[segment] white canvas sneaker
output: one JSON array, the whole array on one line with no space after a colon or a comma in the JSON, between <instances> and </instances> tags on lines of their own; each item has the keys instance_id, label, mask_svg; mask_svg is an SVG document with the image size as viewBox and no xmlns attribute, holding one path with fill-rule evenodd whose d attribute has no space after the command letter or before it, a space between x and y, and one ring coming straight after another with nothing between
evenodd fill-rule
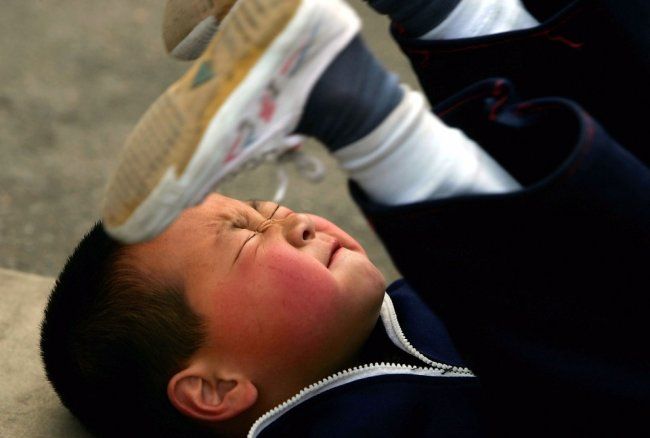
<instances>
[{"instance_id":1,"label":"white canvas sneaker","mask_svg":"<svg viewBox=\"0 0 650 438\"><path fill-rule=\"evenodd\" d=\"M119 164L108 186L102 213L104 227L111 236L125 243L135 243L155 237L167 228L185 208L199 203L212 188L225 178L268 157L280 157L291 148L291 143L286 141L299 123L310 92L324 71L360 30L360 21L355 12L342 0L239 0L223 22L221 28L204 52L185 75L169 88L146 112L126 142Z\"/></svg>"}]
</instances>

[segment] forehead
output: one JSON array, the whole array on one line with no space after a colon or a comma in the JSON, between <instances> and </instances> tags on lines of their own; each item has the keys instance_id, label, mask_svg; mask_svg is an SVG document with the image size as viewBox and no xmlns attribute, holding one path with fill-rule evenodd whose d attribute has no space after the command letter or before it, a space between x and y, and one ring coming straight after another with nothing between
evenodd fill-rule
<instances>
[{"instance_id":1,"label":"forehead","mask_svg":"<svg viewBox=\"0 0 650 438\"><path fill-rule=\"evenodd\" d=\"M172 225L158 238L164 239L165 235L172 235L175 233L185 233L198 231L198 227L205 227L213 230L218 229L230 221L255 212L255 210L260 211L266 203L265 201L254 200L242 201L215 194L208 197L199 205L186 209Z\"/></svg>"},{"instance_id":2,"label":"forehead","mask_svg":"<svg viewBox=\"0 0 650 438\"><path fill-rule=\"evenodd\" d=\"M181 216L194 214L216 218L229 219L234 215L238 215L246 212L250 212L254 210L259 211L271 203L270 201L254 200L249 200L243 201L215 194L208 197L200 204L195 207L186 210Z\"/></svg>"},{"instance_id":3,"label":"forehead","mask_svg":"<svg viewBox=\"0 0 650 438\"><path fill-rule=\"evenodd\" d=\"M179 220L182 220L184 216L205 216L217 219L217 218L228 219L235 214L239 214L244 210L258 206L260 202L255 200L247 201L243 201L215 194L207 197L203 202L194 207L185 210L179 218Z\"/></svg>"},{"instance_id":4,"label":"forehead","mask_svg":"<svg viewBox=\"0 0 650 438\"><path fill-rule=\"evenodd\" d=\"M242 201L215 194L208 197L200 204L194 207L186 209L172 225L160 235L149 241L130 246L127 251L143 265L152 265L152 268L159 267L161 257L169 257L177 261L188 256L192 250L199 250L206 245L217 247L228 243L223 232L231 226L233 220L254 212L263 210L269 202L256 200Z\"/></svg>"}]
</instances>

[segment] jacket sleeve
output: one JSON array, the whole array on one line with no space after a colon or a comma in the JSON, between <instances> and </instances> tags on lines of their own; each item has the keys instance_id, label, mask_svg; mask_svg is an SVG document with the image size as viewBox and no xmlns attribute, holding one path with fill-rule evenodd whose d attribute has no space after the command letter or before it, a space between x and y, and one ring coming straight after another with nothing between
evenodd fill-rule
<instances>
[{"instance_id":1,"label":"jacket sleeve","mask_svg":"<svg viewBox=\"0 0 650 438\"><path fill-rule=\"evenodd\" d=\"M499 80L482 83L439 106L436 111L448 123L464 130L510 171L525 187L522 191L504 195L467 196L394 207L383 206L370 200L354 183L350 183L353 196L388 249L398 269L432 309L444 320L461 354L479 376L489 393L548 403L568 409L580 402L620 409L639 409L650 401L650 347L647 341L648 263L650 259L650 170L640 161L610 138L600 125L572 101L560 99L542 99L518 104L512 101L512 91L507 82Z\"/></svg>"},{"instance_id":2,"label":"jacket sleeve","mask_svg":"<svg viewBox=\"0 0 650 438\"><path fill-rule=\"evenodd\" d=\"M647 104L650 99L650 31L649 23L650 4L647 0L531 0L524 3L542 23L537 27L476 38L425 41L401 36L398 25L392 25L393 37L410 62L431 104L437 104L478 81L493 77L504 77L516 84L518 92L527 98L546 96L562 96L577 102L607 129L610 136L622 144L645 164L650 163L650 149L638 141L646 136Z\"/></svg>"}]
</instances>

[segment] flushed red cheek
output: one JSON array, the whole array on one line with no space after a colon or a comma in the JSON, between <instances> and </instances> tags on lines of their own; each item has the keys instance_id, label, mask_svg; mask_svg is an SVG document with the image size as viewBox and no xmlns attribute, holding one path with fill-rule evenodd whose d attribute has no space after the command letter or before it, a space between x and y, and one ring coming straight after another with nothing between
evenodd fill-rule
<instances>
[{"instance_id":1,"label":"flushed red cheek","mask_svg":"<svg viewBox=\"0 0 650 438\"><path fill-rule=\"evenodd\" d=\"M287 270L276 266L267 269L247 291L248 296L244 301L231 303L239 310L230 313L227 324L239 329L229 331L235 333L238 339L234 347L244 356L253 356L269 354L284 356L285 360L297 360L314 355L327 344L330 334L327 328L336 314L331 291L324 287L324 282L319 283L309 276L295 269ZM299 357L295 357L296 352L300 352Z\"/></svg>"},{"instance_id":2,"label":"flushed red cheek","mask_svg":"<svg viewBox=\"0 0 650 438\"><path fill-rule=\"evenodd\" d=\"M266 273L266 277L268 285L274 285L275 290L282 291L279 295L285 304L293 306L306 306L310 307L314 304L332 299L335 292L335 285L333 279L325 267L316 263L303 263L289 259L285 259L282 263L277 263L267 266Z\"/></svg>"},{"instance_id":3,"label":"flushed red cheek","mask_svg":"<svg viewBox=\"0 0 650 438\"><path fill-rule=\"evenodd\" d=\"M274 303L278 311L293 317L296 322L304 321L308 323L325 317L334 310L335 304L338 298L337 286L332 275L319 261L303 256L297 257L293 254L278 252L265 260L264 275L266 285L271 287L275 294Z\"/></svg>"},{"instance_id":4,"label":"flushed red cheek","mask_svg":"<svg viewBox=\"0 0 650 438\"><path fill-rule=\"evenodd\" d=\"M340 298L335 280L326 267L316 260L291 248L261 248L255 258L243 259L232 279L229 290L238 291L214 303L218 314L228 313L228 317L220 320L231 333L236 332L239 339L238 346L243 354L256 350L288 353L300 349L306 352L316 348L321 348L328 335L327 324L334 322L340 306Z\"/></svg>"}]
</instances>

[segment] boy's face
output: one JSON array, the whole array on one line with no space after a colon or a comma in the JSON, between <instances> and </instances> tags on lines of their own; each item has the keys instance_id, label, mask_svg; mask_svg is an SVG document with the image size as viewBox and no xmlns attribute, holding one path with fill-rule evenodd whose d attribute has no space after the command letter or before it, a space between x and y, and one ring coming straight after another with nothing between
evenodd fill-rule
<instances>
[{"instance_id":1,"label":"boy's face","mask_svg":"<svg viewBox=\"0 0 650 438\"><path fill-rule=\"evenodd\" d=\"M209 334L207 347L215 351L215 360L224 365L245 369L251 377L261 380L281 375L283 379L295 379L295 385L308 384L315 376L327 374L350 361L376 323L384 294L385 280L356 241L329 221L316 216L299 214L270 202L243 202L215 194L210 196L199 206L189 209L162 235L150 242L133 246L133 253L139 262L166 281L181 282L193 311L205 318Z\"/></svg>"}]
</instances>

